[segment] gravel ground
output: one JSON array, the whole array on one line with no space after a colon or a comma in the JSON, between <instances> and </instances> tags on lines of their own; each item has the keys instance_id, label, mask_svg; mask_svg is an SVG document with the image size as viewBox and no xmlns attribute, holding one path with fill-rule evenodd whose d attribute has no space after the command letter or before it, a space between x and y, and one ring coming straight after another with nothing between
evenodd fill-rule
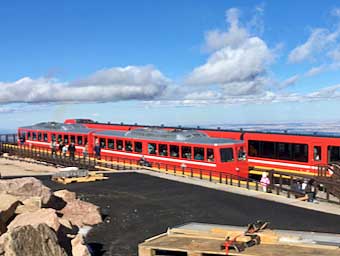
<instances>
[{"instance_id":1,"label":"gravel ground","mask_svg":"<svg viewBox=\"0 0 340 256\"><path fill-rule=\"evenodd\" d=\"M58 169L52 166L47 166L40 164L26 162L13 159L7 159L0 157L0 172L3 177L12 176L29 176L44 175L58 172Z\"/></svg>"},{"instance_id":2,"label":"gravel ground","mask_svg":"<svg viewBox=\"0 0 340 256\"><path fill-rule=\"evenodd\" d=\"M258 219L266 220L271 222L270 227L278 229L288 229L336 233L340 233L340 220L339 216L312 211L273 202L210 189L198 186L176 182L140 174L132 173L111 174L109 180L91 183L77 183L66 185L62 185L51 182L48 177L40 177L45 184L55 190L65 188L75 192L84 199L101 207L106 215L104 223L93 228L89 233L86 239L94 250L96 255L103 255L124 256L137 255L137 245L146 239L164 232L170 227L190 222L197 222L244 226Z\"/></svg>"}]
</instances>

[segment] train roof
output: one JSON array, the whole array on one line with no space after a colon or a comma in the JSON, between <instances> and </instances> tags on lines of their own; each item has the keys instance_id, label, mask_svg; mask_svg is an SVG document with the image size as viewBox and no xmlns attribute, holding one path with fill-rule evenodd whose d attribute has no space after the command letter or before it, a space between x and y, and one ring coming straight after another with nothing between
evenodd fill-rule
<instances>
[{"instance_id":1,"label":"train roof","mask_svg":"<svg viewBox=\"0 0 340 256\"><path fill-rule=\"evenodd\" d=\"M170 129L188 129L190 130L195 129L205 131L215 131L245 133L254 133L280 135L304 136L317 137L336 138L340 138L340 132L327 132L310 130L294 129L289 128L285 129L265 129L259 130L248 128L233 128L227 129L219 127L215 128L199 127L201 126L193 127L176 126L154 125L146 125L140 124L134 123L136 124L118 123L113 123L109 122L105 123L95 121L91 124L108 125L115 125L135 127L158 128L165 129L163 128Z\"/></svg>"},{"instance_id":2,"label":"train roof","mask_svg":"<svg viewBox=\"0 0 340 256\"><path fill-rule=\"evenodd\" d=\"M86 134L94 130L88 128L82 124L68 124L53 122L43 122L41 123L40 123L29 126L20 127L21 129L40 130L45 131L64 132L69 132Z\"/></svg>"},{"instance_id":3,"label":"train roof","mask_svg":"<svg viewBox=\"0 0 340 256\"><path fill-rule=\"evenodd\" d=\"M215 145L231 145L236 144L243 143L243 141L223 138L214 138L210 137L204 133L196 130L189 130L175 129L171 131L161 129L157 128L138 128L127 132L121 131L105 130L107 131L98 131L94 133L95 135L114 136L135 139L143 139L161 141L179 143L177 142L188 143L200 144Z\"/></svg>"}]
</instances>

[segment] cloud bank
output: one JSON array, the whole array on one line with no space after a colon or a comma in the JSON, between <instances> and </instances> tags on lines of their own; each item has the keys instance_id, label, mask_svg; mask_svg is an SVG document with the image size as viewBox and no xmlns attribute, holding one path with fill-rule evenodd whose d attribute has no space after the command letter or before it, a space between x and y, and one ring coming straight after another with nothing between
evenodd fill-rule
<instances>
[{"instance_id":1,"label":"cloud bank","mask_svg":"<svg viewBox=\"0 0 340 256\"><path fill-rule=\"evenodd\" d=\"M128 66L123 68L117 67L98 71L86 78L67 83L64 83L52 78L43 78L33 79L29 77L25 77L13 82L0 82L0 103L4 104L13 103L22 103L65 102L105 102L127 100L150 100L160 96L170 83L170 80L163 75L160 71L151 66Z\"/></svg>"}]
</instances>

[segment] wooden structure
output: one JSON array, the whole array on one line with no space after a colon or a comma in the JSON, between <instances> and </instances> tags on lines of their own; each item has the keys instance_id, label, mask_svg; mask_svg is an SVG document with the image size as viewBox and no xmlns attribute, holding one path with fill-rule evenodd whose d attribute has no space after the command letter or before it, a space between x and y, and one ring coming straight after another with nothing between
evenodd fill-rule
<instances>
[{"instance_id":1,"label":"wooden structure","mask_svg":"<svg viewBox=\"0 0 340 256\"><path fill-rule=\"evenodd\" d=\"M198 223L190 223L179 227L170 229L169 228L168 232L148 239L139 245L139 256L197 256L237 255L250 256L272 256L276 255L281 256L311 255L328 256L336 256L340 255L340 234L316 233L310 232L279 230L271 230L267 229L256 233L260 238L260 244L251 246L240 252L230 249L228 253L221 247L225 242L226 237L233 238L238 242L246 242L248 238L244 235L245 227L215 225Z\"/></svg>"},{"instance_id":2,"label":"wooden structure","mask_svg":"<svg viewBox=\"0 0 340 256\"><path fill-rule=\"evenodd\" d=\"M67 177L59 176L53 176L52 179L53 181L64 184L75 183L88 182L99 181L108 179L108 177L105 177L102 173L92 172L88 172L86 176L65 176Z\"/></svg>"}]
</instances>

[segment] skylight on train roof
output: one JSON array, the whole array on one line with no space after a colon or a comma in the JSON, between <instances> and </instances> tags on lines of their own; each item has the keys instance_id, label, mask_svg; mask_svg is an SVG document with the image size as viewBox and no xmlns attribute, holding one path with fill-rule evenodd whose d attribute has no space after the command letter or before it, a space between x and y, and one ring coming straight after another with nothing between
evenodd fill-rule
<instances>
[{"instance_id":1,"label":"skylight on train roof","mask_svg":"<svg viewBox=\"0 0 340 256\"><path fill-rule=\"evenodd\" d=\"M205 133L194 130L189 130L175 129L170 131L156 128L138 128L140 129L136 129L126 132L125 136L140 137L150 138L161 139L169 139L180 140L182 141L194 138L204 138L208 137Z\"/></svg>"}]
</instances>

